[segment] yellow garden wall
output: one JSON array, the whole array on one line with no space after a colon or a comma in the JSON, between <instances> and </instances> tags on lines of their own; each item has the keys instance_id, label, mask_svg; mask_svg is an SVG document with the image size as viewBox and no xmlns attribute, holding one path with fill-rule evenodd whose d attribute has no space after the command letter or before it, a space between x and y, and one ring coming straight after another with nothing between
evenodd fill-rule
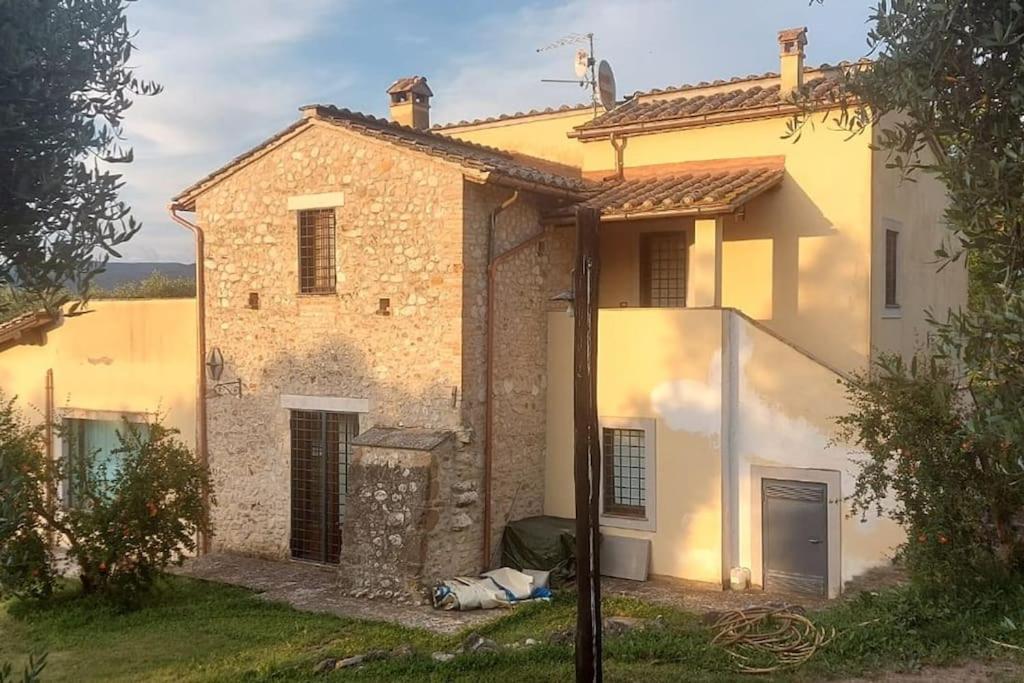
<instances>
[{"instance_id":1,"label":"yellow garden wall","mask_svg":"<svg viewBox=\"0 0 1024 683\"><path fill-rule=\"evenodd\" d=\"M0 351L0 388L8 397L17 395L17 406L33 421L42 421L45 413L45 379L47 369L53 369L55 418L63 410L141 413L160 413L165 425L180 430L180 438L192 448L195 440L196 373L196 307L194 299L163 299L159 300L106 300L90 302L86 313L62 319L58 326L47 332L45 345L15 345Z\"/></svg>"}]
</instances>

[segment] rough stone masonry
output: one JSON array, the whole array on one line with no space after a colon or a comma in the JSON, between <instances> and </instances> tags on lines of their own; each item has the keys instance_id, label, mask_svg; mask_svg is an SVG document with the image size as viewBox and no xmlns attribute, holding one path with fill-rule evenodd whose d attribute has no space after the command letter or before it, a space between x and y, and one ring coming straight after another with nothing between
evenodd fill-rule
<instances>
[{"instance_id":1,"label":"rough stone masonry","mask_svg":"<svg viewBox=\"0 0 1024 683\"><path fill-rule=\"evenodd\" d=\"M343 535L342 568L353 590L393 597L408 595L412 584L481 570L487 234L490 212L512 191L466 181L457 165L335 127L316 125L296 135L284 137L196 198L197 219L205 235L207 349L220 348L226 363L223 381L242 379L243 396L208 398L208 450L217 499L213 512L214 548L283 560L289 556L291 430L283 396L357 400L367 407L357 416L361 434L378 427L426 430L444 437L434 448L356 447L349 476L350 496ZM543 501L546 314L549 296L565 286L568 271L550 274L552 263L565 264L569 240L556 231L504 264L497 273L496 322L500 354L495 360L494 544L506 520L540 513ZM297 217L288 200L323 193L335 195L337 293L327 295L298 294ZM541 200L526 192L498 221L494 248L497 253L540 231ZM391 315L380 315L380 299L390 301ZM250 293L259 293L259 307L249 306Z\"/></svg>"}]
</instances>

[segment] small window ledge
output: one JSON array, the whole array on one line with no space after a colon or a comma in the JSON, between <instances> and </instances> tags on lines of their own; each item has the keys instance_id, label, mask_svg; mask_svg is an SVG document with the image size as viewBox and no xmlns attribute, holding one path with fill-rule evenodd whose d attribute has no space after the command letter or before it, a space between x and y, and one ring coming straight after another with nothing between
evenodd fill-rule
<instances>
[{"instance_id":1,"label":"small window ledge","mask_svg":"<svg viewBox=\"0 0 1024 683\"><path fill-rule=\"evenodd\" d=\"M897 306L895 307L885 307L882 309L881 316L884 319L899 319L903 317L903 312L901 307Z\"/></svg>"}]
</instances>

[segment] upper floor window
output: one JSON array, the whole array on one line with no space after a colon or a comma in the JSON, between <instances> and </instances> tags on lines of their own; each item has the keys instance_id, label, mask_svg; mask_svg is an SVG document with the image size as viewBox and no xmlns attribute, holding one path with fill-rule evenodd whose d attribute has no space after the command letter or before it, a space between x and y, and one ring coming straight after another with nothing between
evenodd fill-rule
<instances>
[{"instance_id":1,"label":"upper floor window","mask_svg":"<svg viewBox=\"0 0 1024 683\"><path fill-rule=\"evenodd\" d=\"M298 212L299 234L299 277L300 293L309 294L333 294L336 290L335 237L335 212L333 208L302 210Z\"/></svg>"},{"instance_id":2,"label":"upper floor window","mask_svg":"<svg viewBox=\"0 0 1024 683\"><path fill-rule=\"evenodd\" d=\"M898 294L899 254L899 234L898 230L886 229L885 234L885 288L884 303L886 308L899 308Z\"/></svg>"},{"instance_id":3,"label":"upper floor window","mask_svg":"<svg viewBox=\"0 0 1024 683\"><path fill-rule=\"evenodd\" d=\"M640 287L641 307L684 307L686 303L686 256L687 246L684 232L653 232L640 235Z\"/></svg>"}]
</instances>

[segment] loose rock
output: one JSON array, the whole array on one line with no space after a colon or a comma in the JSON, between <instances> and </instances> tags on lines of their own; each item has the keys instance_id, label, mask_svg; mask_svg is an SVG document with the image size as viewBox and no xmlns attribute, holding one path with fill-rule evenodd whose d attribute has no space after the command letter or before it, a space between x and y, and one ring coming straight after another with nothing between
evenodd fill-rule
<instances>
[{"instance_id":1,"label":"loose rock","mask_svg":"<svg viewBox=\"0 0 1024 683\"><path fill-rule=\"evenodd\" d=\"M449 653L441 652L434 652L432 655L433 660L443 663L448 662L454 659L455 655Z\"/></svg>"}]
</instances>

